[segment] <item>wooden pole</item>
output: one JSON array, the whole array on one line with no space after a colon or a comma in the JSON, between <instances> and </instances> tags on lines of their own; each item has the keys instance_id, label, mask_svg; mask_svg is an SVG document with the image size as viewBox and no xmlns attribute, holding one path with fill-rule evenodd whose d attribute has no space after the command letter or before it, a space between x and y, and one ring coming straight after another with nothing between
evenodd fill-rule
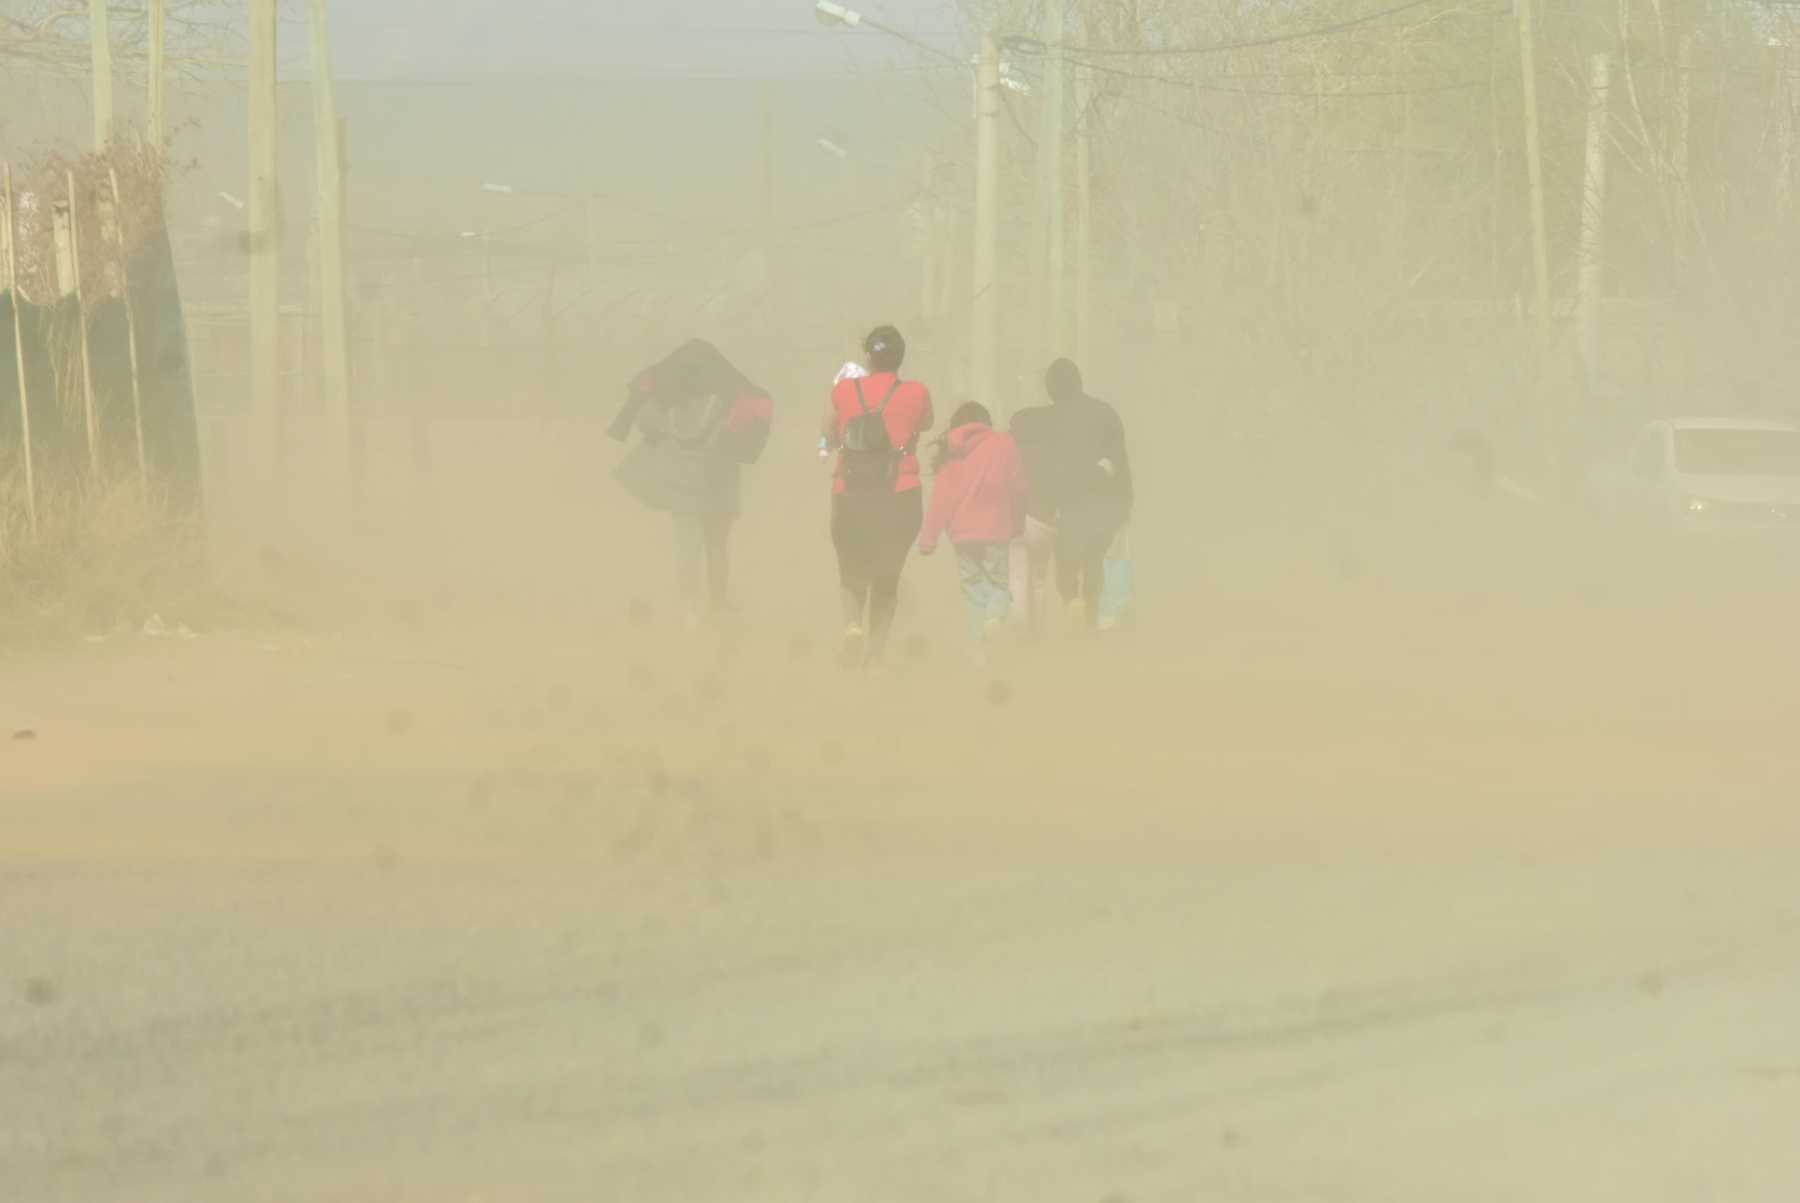
<instances>
[{"instance_id":1,"label":"wooden pole","mask_svg":"<svg viewBox=\"0 0 1800 1203\"><path fill-rule=\"evenodd\" d=\"M343 155L331 63L329 33L329 0L310 0L315 141L319 224L319 275L322 373L324 389L325 449L328 487L334 499L346 500L351 480L351 413L344 238Z\"/></svg>"},{"instance_id":2,"label":"wooden pole","mask_svg":"<svg viewBox=\"0 0 1800 1203\"><path fill-rule=\"evenodd\" d=\"M1078 66L1075 73L1076 151L1075 242L1075 263L1074 344L1077 361L1085 369L1089 368L1092 351L1092 260L1093 253L1092 200L1093 171L1092 154L1092 72L1088 66ZM1093 45L1092 0L1082 0L1080 34L1083 45Z\"/></svg>"},{"instance_id":3,"label":"wooden pole","mask_svg":"<svg viewBox=\"0 0 1800 1203\"><path fill-rule=\"evenodd\" d=\"M1606 161L1608 126L1608 95L1610 83L1610 56L1602 51L1591 57L1588 101L1584 181L1579 240L1577 310L1582 366L1590 393L1598 382L1599 358L1599 314L1603 281L1603 232L1606 198Z\"/></svg>"},{"instance_id":4,"label":"wooden pole","mask_svg":"<svg viewBox=\"0 0 1800 1203\"><path fill-rule=\"evenodd\" d=\"M95 149L103 151L112 140L114 124L114 109L111 50L108 23L108 0L89 0L92 85Z\"/></svg>"},{"instance_id":5,"label":"wooden pole","mask_svg":"<svg viewBox=\"0 0 1800 1203\"><path fill-rule=\"evenodd\" d=\"M71 270L70 282L74 299L81 359L84 414L91 471L97 481L101 472L101 451L98 428L94 382L81 262L77 193L74 175L72 171L66 174L69 263Z\"/></svg>"},{"instance_id":6,"label":"wooden pole","mask_svg":"<svg viewBox=\"0 0 1800 1203\"><path fill-rule=\"evenodd\" d=\"M122 220L124 211L121 192L116 169L109 169L109 176L115 214L113 226L121 292L126 320L134 426L141 503L148 504L148 472L136 319L130 289L128 255Z\"/></svg>"},{"instance_id":7,"label":"wooden pole","mask_svg":"<svg viewBox=\"0 0 1800 1203\"><path fill-rule=\"evenodd\" d=\"M167 0L149 0L148 17L148 67L147 134L152 149L160 154L166 149L165 79Z\"/></svg>"},{"instance_id":8,"label":"wooden pole","mask_svg":"<svg viewBox=\"0 0 1800 1203\"><path fill-rule=\"evenodd\" d=\"M277 138L277 0L250 0L249 89L249 292L252 369L251 417L254 476L265 490L270 520L279 513L282 475L281 398L282 374L279 300L280 231Z\"/></svg>"},{"instance_id":9,"label":"wooden pole","mask_svg":"<svg viewBox=\"0 0 1800 1203\"><path fill-rule=\"evenodd\" d=\"M972 384L975 399L997 410L1001 408L997 380L997 311L998 153L998 123L1001 105L998 44L991 31L983 35L977 80L977 124L975 234L972 261Z\"/></svg>"},{"instance_id":10,"label":"wooden pole","mask_svg":"<svg viewBox=\"0 0 1800 1203\"><path fill-rule=\"evenodd\" d=\"M1529 182L1529 197L1533 244L1535 345L1534 383L1541 390L1547 365L1550 336L1551 311L1545 200L1535 62L1534 0L1514 0L1520 46L1524 133Z\"/></svg>"},{"instance_id":11,"label":"wooden pole","mask_svg":"<svg viewBox=\"0 0 1800 1203\"><path fill-rule=\"evenodd\" d=\"M35 540L38 530L29 394L22 323L22 310L25 302L19 287L16 245L17 240L12 172L10 162L4 166L5 235L4 239L8 289L11 298L21 429L21 448L25 485L25 496L30 534Z\"/></svg>"},{"instance_id":12,"label":"wooden pole","mask_svg":"<svg viewBox=\"0 0 1800 1203\"><path fill-rule=\"evenodd\" d=\"M1046 7L1046 39L1049 49L1045 59L1045 99L1047 140L1038 147L1046 162L1043 178L1047 216L1044 305L1048 321L1043 328L1045 359L1065 353L1068 324L1066 310L1066 210L1064 138L1066 115L1065 0L1050 0Z\"/></svg>"},{"instance_id":13,"label":"wooden pole","mask_svg":"<svg viewBox=\"0 0 1800 1203\"><path fill-rule=\"evenodd\" d=\"M1044 42L1046 50L1036 149L1031 227L1030 264L1031 297L1028 312L1032 323L1027 351L1034 361L1047 360L1058 343L1060 283L1057 267L1062 251L1062 138L1064 93L1060 58L1063 35L1063 0L1051 0L1045 7Z\"/></svg>"}]
</instances>

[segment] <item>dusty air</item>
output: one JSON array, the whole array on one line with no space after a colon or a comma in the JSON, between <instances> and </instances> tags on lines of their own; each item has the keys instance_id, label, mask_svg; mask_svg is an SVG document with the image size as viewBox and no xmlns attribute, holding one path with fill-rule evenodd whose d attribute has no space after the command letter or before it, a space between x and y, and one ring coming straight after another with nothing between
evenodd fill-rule
<instances>
[{"instance_id":1,"label":"dusty air","mask_svg":"<svg viewBox=\"0 0 1800 1203\"><path fill-rule=\"evenodd\" d=\"M0 1201L24 1203L742 1203L1780 1200L1800 1197L1800 633L1800 7L1777 0L438 0L0 0Z\"/></svg>"}]
</instances>

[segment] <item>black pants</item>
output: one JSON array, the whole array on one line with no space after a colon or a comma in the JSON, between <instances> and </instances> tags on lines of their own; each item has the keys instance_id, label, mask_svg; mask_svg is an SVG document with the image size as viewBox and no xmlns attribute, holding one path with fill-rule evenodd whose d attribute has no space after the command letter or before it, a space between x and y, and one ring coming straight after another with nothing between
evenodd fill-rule
<instances>
[{"instance_id":1,"label":"black pants","mask_svg":"<svg viewBox=\"0 0 1800 1203\"><path fill-rule=\"evenodd\" d=\"M1091 625L1097 621L1101 593L1104 583L1104 548L1096 555L1088 548L1059 548L1056 567L1059 592L1065 603L1080 599L1085 605L1085 620Z\"/></svg>"},{"instance_id":2,"label":"black pants","mask_svg":"<svg viewBox=\"0 0 1800 1203\"><path fill-rule=\"evenodd\" d=\"M1103 588L1106 555L1125 518L1118 507L1108 504L1067 507L1060 517L1057 534L1056 567L1059 592L1066 604L1079 599L1084 602L1086 622L1091 625L1097 622Z\"/></svg>"},{"instance_id":3,"label":"black pants","mask_svg":"<svg viewBox=\"0 0 1800 1203\"><path fill-rule=\"evenodd\" d=\"M917 538L923 523L923 492L916 489L901 493L882 492L837 494L833 497L831 532L836 553L847 621L853 625L866 625L871 654L879 654L885 644L897 606L899 580L913 543Z\"/></svg>"}]
</instances>

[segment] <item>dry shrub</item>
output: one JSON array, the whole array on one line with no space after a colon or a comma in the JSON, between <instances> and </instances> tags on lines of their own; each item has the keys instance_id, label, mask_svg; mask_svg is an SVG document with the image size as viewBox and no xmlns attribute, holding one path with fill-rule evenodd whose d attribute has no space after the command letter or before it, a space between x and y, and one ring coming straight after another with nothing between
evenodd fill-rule
<instances>
[{"instance_id":1,"label":"dry shrub","mask_svg":"<svg viewBox=\"0 0 1800 1203\"><path fill-rule=\"evenodd\" d=\"M86 306L122 293L121 247L126 259L164 227L163 198L168 165L161 152L145 146L117 142L103 152L69 155L54 151L14 170L13 186L18 247L19 290L26 299L40 305L52 303L60 293L57 280L54 211L70 203L71 179L74 193L74 227L81 260L81 293ZM112 180L116 173L120 204L114 205Z\"/></svg>"},{"instance_id":2,"label":"dry shrub","mask_svg":"<svg viewBox=\"0 0 1800 1203\"><path fill-rule=\"evenodd\" d=\"M22 474L15 471L0 478L0 647L58 641L135 626L154 612L196 619L210 605L201 536L197 524L178 515L152 490L147 497L135 477L97 485L84 482L39 483L35 536L25 502Z\"/></svg>"}]
</instances>

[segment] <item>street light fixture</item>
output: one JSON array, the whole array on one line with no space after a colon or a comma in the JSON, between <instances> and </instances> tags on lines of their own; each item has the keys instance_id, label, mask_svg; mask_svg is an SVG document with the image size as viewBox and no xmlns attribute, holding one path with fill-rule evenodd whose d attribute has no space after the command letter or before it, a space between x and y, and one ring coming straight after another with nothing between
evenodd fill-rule
<instances>
[{"instance_id":1,"label":"street light fixture","mask_svg":"<svg viewBox=\"0 0 1800 1203\"><path fill-rule=\"evenodd\" d=\"M814 15L821 25L831 28L856 28L865 26L895 38L935 57L961 66L962 62L956 55L904 31L871 18L860 12L829 0L818 0L814 7Z\"/></svg>"},{"instance_id":2,"label":"street light fixture","mask_svg":"<svg viewBox=\"0 0 1800 1203\"><path fill-rule=\"evenodd\" d=\"M862 22L861 14L842 5L823 0L819 0L815 7L815 16L819 23L828 27L854 27Z\"/></svg>"}]
</instances>

